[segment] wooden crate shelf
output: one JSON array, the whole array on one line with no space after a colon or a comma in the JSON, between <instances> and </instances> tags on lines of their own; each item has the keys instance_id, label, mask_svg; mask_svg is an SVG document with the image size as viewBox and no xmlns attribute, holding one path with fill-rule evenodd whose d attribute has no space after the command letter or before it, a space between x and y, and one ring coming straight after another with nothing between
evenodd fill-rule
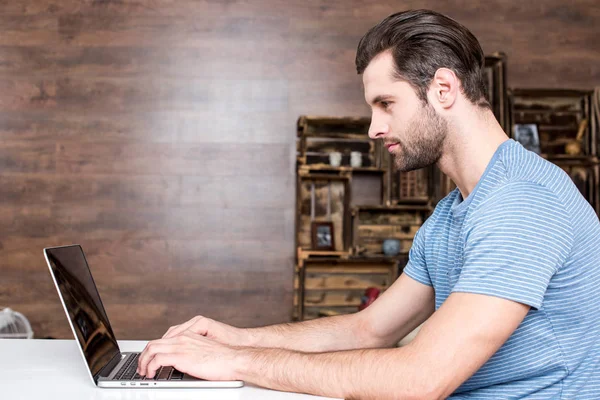
<instances>
[{"instance_id":1,"label":"wooden crate shelf","mask_svg":"<svg viewBox=\"0 0 600 400\"><path fill-rule=\"evenodd\" d=\"M382 258L377 260L361 259L338 259L334 260L322 259L304 259L296 266L298 289L294 305L296 319L309 319L327 315L332 315L336 312L343 313L356 312L361 303L361 299L366 289L371 288L377 288L384 291L394 282L398 274L397 261L393 259L386 259Z\"/></svg>"},{"instance_id":2,"label":"wooden crate shelf","mask_svg":"<svg viewBox=\"0 0 600 400\"><path fill-rule=\"evenodd\" d=\"M382 230L392 237L401 237L404 247L398 256L388 257L382 253L380 244L375 244L364 254L358 254L353 237L355 230L352 224L354 210L375 213L391 213L399 220L402 213L409 215L430 213L431 201L427 194L431 185L431 174L429 170L399 174L394 172L390 154L383 147L380 141L373 141L368 136L370 118L300 116L297 123L297 156L296 161L297 185L296 218L296 265L294 283L294 319L306 319L357 311L366 288L373 287L384 290L392 284L406 263L408 250L417 227L388 226L365 225L359 228L361 234ZM335 249L326 251L313 249L309 227L314 221L332 221L335 233ZM341 166L330 166L328 154L334 150L342 154ZM351 167L349 157L351 151L361 152L362 163L360 167ZM424 218L418 218L419 224L423 222Z\"/></svg>"},{"instance_id":3,"label":"wooden crate shelf","mask_svg":"<svg viewBox=\"0 0 600 400\"><path fill-rule=\"evenodd\" d=\"M432 210L430 205L397 205L392 207L359 206L352 209L353 231L352 251L354 255L369 256L381 256L383 252L382 247L385 239L396 239L400 241L400 252L405 253L409 251L416 232L427 218Z\"/></svg>"},{"instance_id":4,"label":"wooden crate shelf","mask_svg":"<svg viewBox=\"0 0 600 400\"><path fill-rule=\"evenodd\" d=\"M511 115L511 126L508 133L511 137L515 137L514 126L518 124L537 124L541 152L549 156L567 154L566 145L577 138L578 131L582 128L581 147L581 155L592 156L596 155L597 142L596 131L593 127L593 122L591 104L591 91L563 89L510 89L509 94L509 100Z\"/></svg>"},{"instance_id":5,"label":"wooden crate shelf","mask_svg":"<svg viewBox=\"0 0 600 400\"><path fill-rule=\"evenodd\" d=\"M339 117L341 118L309 116L301 116L297 122L297 159L298 165L327 168L329 164L329 154L335 151L341 153L341 167L350 167L350 156L352 152L361 153L362 168L380 168L379 156L381 144L373 141L368 136L368 130L371 119L365 118Z\"/></svg>"}]
</instances>

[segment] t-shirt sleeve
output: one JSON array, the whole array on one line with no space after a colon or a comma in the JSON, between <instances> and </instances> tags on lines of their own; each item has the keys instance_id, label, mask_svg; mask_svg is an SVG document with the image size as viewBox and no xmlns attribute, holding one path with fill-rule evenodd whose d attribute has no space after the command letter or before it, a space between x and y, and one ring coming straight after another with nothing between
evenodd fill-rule
<instances>
[{"instance_id":1,"label":"t-shirt sleeve","mask_svg":"<svg viewBox=\"0 0 600 400\"><path fill-rule=\"evenodd\" d=\"M429 286L433 286L427 267L425 257L425 232L429 220L426 220L416 233L409 253L409 259L403 271L407 275L413 279L421 283Z\"/></svg>"},{"instance_id":2,"label":"t-shirt sleeve","mask_svg":"<svg viewBox=\"0 0 600 400\"><path fill-rule=\"evenodd\" d=\"M555 194L544 186L527 182L520 182L507 185L483 204L470 221L466 222L467 229L465 239L464 257L459 277L452 291L474 293L494 296L522 303L538 309L542 306L545 293L552 277L565 262L571 250L574 239L570 216L561 202Z\"/></svg>"}]
</instances>

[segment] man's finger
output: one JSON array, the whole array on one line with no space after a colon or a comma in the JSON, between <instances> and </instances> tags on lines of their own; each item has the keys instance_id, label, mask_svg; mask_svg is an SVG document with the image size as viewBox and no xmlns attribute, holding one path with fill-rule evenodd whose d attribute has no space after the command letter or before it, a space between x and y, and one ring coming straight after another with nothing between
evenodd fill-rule
<instances>
[{"instance_id":1,"label":"man's finger","mask_svg":"<svg viewBox=\"0 0 600 400\"><path fill-rule=\"evenodd\" d=\"M162 366L171 366L176 367L176 361L179 356L177 353L160 353L159 351L149 363L147 368L148 368L147 372L146 377L151 379L154 378L156 371Z\"/></svg>"},{"instance_id":2,"label":"man's finger","mask_svg":"<svg viewBox=\"0 0 600 400\"><path fill-rule=\"evenodd\" d=\"M171 338L179 335L193 327L196 329L201 328L199 333L205 336L206 332L206 325L207 319L203 317L198 316L185 323L180 325L171 331L165 334L164 338Z\"/></svg>"},{"instance_id":3,"label":"man's finger","mask_svg":"<svg viewBox=\"0 0 600 400\"><path fill-rule=\"evenodd\" d=\"M141 363L141 359L147 354L149 346L154 343L156 342L154 341L149 341L144 348L140 353L140 355L138 358L138 366L136 370L137 373L141 375L141 371L140 367Z\"/></svg>"},{"instance_id":4,"label":"man's finger","mask_svg":"<svg viewBox=\"0 0 600 400\"><path fill-rule=\"evenodd\" d=\"M186 330L188 331L184 331L180 336L189 338L200 341L209 341L209 340L206 336L202 334L196 333L190 330Z\"/></svg>"},{"instance_id":5,"label":"man's finger","mask_svg":"<svg viewBox=\"0 0 600 400\"><path fill-rule=\"evenodd\" d=\"M147 376L147 366L157 353L170 353L174 351L174 344L170 343L170 341L165 341L161 340L159 341L155 341L148 343L145 350L141 353L138 359L138 364L137 373L142 376Z\"/></svg>"},{"instance_id":6,"label":"man's finger","mask_svg":"<svg viewBox=\"0 0 600 400\"><path fill-rule=\"evenodd\" d=\"M198 321L198 317L194 317L186 322L170 329L163 337L165 339L174 337L175 336L188 329Z\"/></svg>"}]
</instances>

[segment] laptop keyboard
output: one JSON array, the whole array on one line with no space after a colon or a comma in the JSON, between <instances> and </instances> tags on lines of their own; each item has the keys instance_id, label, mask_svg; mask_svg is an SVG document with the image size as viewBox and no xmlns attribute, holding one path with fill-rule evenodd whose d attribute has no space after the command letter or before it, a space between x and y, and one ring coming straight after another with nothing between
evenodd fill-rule
<instances>
[{"instance_id":1,"label":"laptop keyboard","mask_svg":"<svg viewBox=\"0 0 600 400\"><path fill-rule=\"evenodd\" d=\"M125 380L141 381L142 380L182 380L184 373L172 367L162 367L158 370L157 370L154 378L150 379L143 377L136 373L140 353L135 353L128 356L127 360L115 375L113 379L118 381Z\"/></svg>"}]
</instances>

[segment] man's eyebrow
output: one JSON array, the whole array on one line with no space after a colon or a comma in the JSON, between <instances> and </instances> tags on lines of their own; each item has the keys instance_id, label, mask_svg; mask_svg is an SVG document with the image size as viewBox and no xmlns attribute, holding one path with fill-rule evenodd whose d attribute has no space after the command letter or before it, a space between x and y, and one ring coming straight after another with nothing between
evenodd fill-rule
<instances>
[{"instance_id":1,"label":"man's eyebrow","mask_svg":"<svg viewBox=\"0 0 600 400\"><path fill-rule=\"evenodd\" d=\"M379 95L374 98L371 102L372 103L369 103L373 105L385 100L392 98L393 96L385 94L383 95Z\"/></svg>"}]
</instances>

